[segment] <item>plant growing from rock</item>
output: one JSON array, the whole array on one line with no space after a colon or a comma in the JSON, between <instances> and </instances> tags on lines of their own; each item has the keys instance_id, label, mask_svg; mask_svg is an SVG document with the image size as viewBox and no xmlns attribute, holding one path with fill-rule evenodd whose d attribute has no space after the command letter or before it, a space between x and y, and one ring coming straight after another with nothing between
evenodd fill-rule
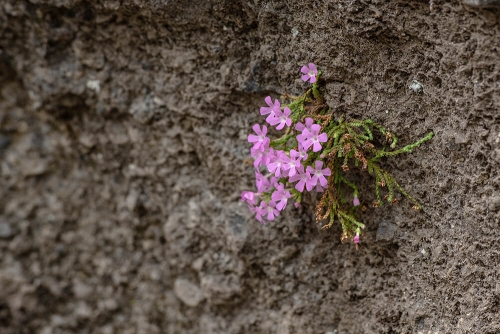
<instances>
[{"instance_id":1,"label":"plant growing from rock","mask_svg":"<svg viewBox=\"0 0 500 334\"><path fill-rule=\"evenodd\" d=\"M303 82L309 81L312 85L305 93L299 96L284 95L284 101L290 101L287 105L269 96L265 98L266 106L260 108L261 115L266 116L266 122L278 130L284 130L284 134L279 138L272 140L267 136L267 126L255 124L253 128L255 134L248 135L248 141L253 144L251 152L254 162L257 192L243 191L242 198L261 223L274 220L291 200L297 208L302 200L304 191L314 191L323 194L316 208L316 217L317 221L328 220L323 229L330 228L337 219L343 227L342 241L350 239L355 243L359 243L361 230L364 226L355 215L361 203L357 185L347 177L351 168L356 167L365 170L375 178L375 192L377 200L372 203L374 207L382 206L384 200L392 204L397 203L396 192L400 193L411 201L415 210L421 209L421 205L385 170L379 166L379 159L404 153L411 153L412 150L433 137L433 131L414 143L395 150L398 138L383 126L372 121L351 119L344 116L334 119L333 113L318 90L318 80L321 74L313 63L301 68ZM378 132L384 137L391 150L385 147L378 148L373 144L374 136Z\"/></svg>"}]
</instances>

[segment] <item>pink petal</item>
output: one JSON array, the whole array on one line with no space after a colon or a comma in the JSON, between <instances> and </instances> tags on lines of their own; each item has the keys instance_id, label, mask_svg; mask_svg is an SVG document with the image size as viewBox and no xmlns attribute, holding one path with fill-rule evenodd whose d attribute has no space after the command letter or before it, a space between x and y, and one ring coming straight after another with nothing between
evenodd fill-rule
<instances>
[{"instance_id":1,"label":"pink petal","mask_svg":"<svg viewBox=\"0 0 500 334\"><path fill-rule=\"evenodd\" d=\"M307 150L313 145L313 141L310 139L306 139L306 140L302 142L302 144L305 150Z\"/></svg>"},{"instance_id":2,"label":"pink petal","mask_svg":"<svg viewBox=\"0 0 500 334\"><path fill-rule=\"evenodd\" d=\"M297 141L303 145L301 146L305 146L303 144L305 140L306 142L307 138L307 137L302 134L297 136L296 137Z\"/></svg>"},{"instance_id":3,"label":"pink petal","mask_svg":"<svg viewBox=\"0 0 500 334\"><path fill-rule=\"evenodd\" d=\"M326 168L322 170L323 175L326 176L331 176L331 170L328 168Z\"/></svg>"},{"instance_id":4,"label":"pink petal","mask_svg":"<svg viewBox=\"0 0 500 334\"><path fill-rule=\"evenodd\" d=\"M312 124L310 128L311 128L311 132L313 132L317 133L321 130L321 126L317 124Z\"/></svg>"},{"instance_id":5,"label":"pink petal","mask_svg":"<svg viewBox=\"0 0 500 334\"><path fill-rule=\"evenodd\" d=\"M314 70L312 71L316 70L316 67L314 63L310 63L308 64L309 66L309 70Z\"/></svg>"},{"instance_id":6,"label":"pink petal","mask_svg":"<svg viewBox=\"0 0 500 334\"><path fill-rule=\"evenodd\" d=\"M308 73L309 72L309 68L308 67L304 65L303 67L302 65L301 72L304 73Z\"/></svg>"},{"instance_id":7,"label":"pink petal","mask_svg":"<svg viewBox=\"0 0 500 334\"><path fill-rule=\"evenodd\" d=\"M260 139L259 136L258 136L251 134L249 135L248 136L248 142L255 143L255 142L259 142Z\"/></svg>"},{"instance_id":8,"label":"pink petal","mask_svg":"<svg viewBox=\"0 0 500 334\"><path fill-rule=\"evenodd\" d=\"M325 142L329 139L328 138L326 133L323 133L318 136L318 141L321 142Z\"/></svg>"},{"instance_id":9,"label":"pink petal","mask_svg":"<svg viewBox=\"0 0 500 334\"><path fill-rule=\"evenodd\" d=\"M316 191L319 193L320 192L324 192L324 190L319 183L318 185L317 183L316 187Z\"/></svg>"},{"instance_id":10,"label":"pink petal","mask_svg":"<svg viewBox=\"0 0 500 334\"><path fill-rule=\"evenodd\" d=\"M323 165L323 162L319 160L316 160L315 162L315 166L316 170L321 170Z\"/></svg>"},{"instance_id":11,"label":"pink petal","mask_svg":"<svg viewBox=\"0 0 500 334\"><path fill-rule=\"evenodd\" d=\"M280 104L279 100L275 99L275 102L273 106L273 110L276 112L280 111L281 113Z\"/></svg>"},{"instance_id":12,"label":"pink petal","mask_svg":"<svg viewBox=\"0 0 500 334\"><path fill-rule=\"evenodd\" d=\"M260 114L262 115L266 115L272 112L272 109L268 107L261 107L260 110Z\"/></svg>"},{"instance_id":13,"label":"pink petal","mask_svg":"<svg viewBox=\"0 0 500 334\"><path fill-rule=\"evenodd\" d=\"M304 187L306 182L305 180L301 180L296 184L295 189L296 189L300 192L303 192L304 191Z\"/></svg>"},{"instance_id":14,"label":"pink petal","mask_svg":"<svg viewBox=\"0 0 500 334\"><path fill-rule=\"evenodd\" d=\"M268 95L265 99L265 101L268 105L269 106L271 107L272 105L272 98L269 96Z\"/></svg>"},{"instance_id":15,"label":"pink petal","mask_svg":"<svg viewBox=\"0 0 500 334\"><path fill-rule=\"evenodd\" d=\"M289 162L290 160L286 154L282 153L280 156L280 159L283 164L285 164Z\"/></svg>"},{"instance_id":16,"label":"pink petal","mask_svg":"<svg viewBox=\"0 0 500 334\"><path fill-rule=\"evenodd\" d=\"M323 176L322 176L318 178L319 182L321 185L322 186L326 188L326 187L328 184L328 183L325 177Z\"/></svg>"},{"instance_id":17,"label":"pink petal","mask_svg":"<svg viewBox=\"0 0 500 334\"><path fill-rule=\"evenodd\" d=\"M254 124L252 127L253 131L257 134L260 135L261 131L259 124Z\"/></svg>"},{"instance_id":18,"label":"pink petal","mask_svg":"<svg viewBox=\"0 0 500 334\"><path fill-rule=\"evenodd\" d=\"M262 160L262 156L259 156L259 158L258 156L254 162L254 167L257 169L259 167L260 163Z\"/></svg>"},{"instance_id":19,"label":"pink petal","mask_svg":"<svg viewBox=\"0 0 500 334\"><path fill-rule=\"evenodd\" d=\"M310 79L310 83L315 83L316 81L316 76L311 76Z\"/></svg>"},{"instance_id":20,"label":"pink petal","mask_svg":"<svg viewBox=\"0 0 500 334\"><path fill-rule=\"evenodd\" d=\"M280 122L279 118L276 117L271 114L272 115L269 115L266 119L266 123L267 121L270 125L274 126Z\"/></svg>"},{"instance_id":21,"label":"pink petal","mask_svg":"<svg viewBox=\"0 0 500 334\"><path fill-rule=\"evenodd\" d=\"M270 142L270 139L267 137L264 137L264 139L260 147L260 149L263 153L269 144Z\"/></svg>"},{"instance_id":22,"label":"pink petal","mask_svg":"<svg viewBox=\"0 0 500 334\"><path fill-rule=\"evenodd\" d=\"M271 177L270 184L271 184L275 187L277 187L277 178L275 177Z\"/></svg>"},{"instance_id":23,"label":"pink petal","mask_svg":"<svg viewBox=\"0 0 500 334\"><path fill-rule=\"evenodd\" d=\"M298 174L293 175L295 176L290 176L289 178L289 182L295 182L300 180L300 175Z\"/></svg>"},{"instance_id":24,"label":"pink petal","mask_svg":"<svg viewBox=\"0 0 500 334\"><path fill-rule=\"evenodd\" d=\"M305 128L302 132L302 136L307 139L311 137L312 137L312 133L310 132L308 128Z\"/></svg>"},{"instance_id":25,"label":"pink petal","mask_svg":"<svg viewBox=\"0 0 500 334\"><path fill-rule=\"evenodd\" d=\"M310 77L309 74L305 74L301 76L301 78L304 82L308 81Z\"/></svg>"}]
</instances>

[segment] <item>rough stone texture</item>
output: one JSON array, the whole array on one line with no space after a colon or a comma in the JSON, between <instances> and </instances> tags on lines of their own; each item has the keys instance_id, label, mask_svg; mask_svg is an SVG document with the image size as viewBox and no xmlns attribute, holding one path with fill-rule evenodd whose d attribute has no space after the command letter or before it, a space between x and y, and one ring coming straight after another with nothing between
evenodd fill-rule
<instances>
[{"instance_id":1,"label":"rough stone texture","mask_svg":"<svg viewBox=\"0 0 500 334\"><path fill-rule=\"evenodd\" d=\"M498 10L464 8L459 1L435 1L431 9L428 1L386 0L315 1L241 0L169 1L163 0L2 0L0 4L0 220L4 232L0 240L0 333L498 333L500 296L500 212L498 208L500 149L500 38ZM311 60L324 70L324 94L336 114L370 118L391 128L405 145L433 130L437 137L410 155L388 161L383 165L424 204L424 211L415 213L404 199L396 206L367 210L361 218L368 225L358 251L350 244L341 244L339 227L320 232L312 217L313 208L306 203L267 227L258 224L239 200L240 191L252 188L252 171L246 138L254 121L262 122L257 110L266 94L298 93L306 87L299 78L299 67ZM183 304L174 292L175 280L187 280L201 289L204 298L194 308ZM374 198L368 178L360 198L367 204ZM408 88L414 79L424 86L419 94Z\"/></svg>"},{"instance_id":2,"label":"rough stone texture","mask_svg":"<svg viewBox=\"0 0 500 334\"><path fill-rule=\"evenodd\" d=\"M174 286L174 290L178 298L185 304L189 306L194 307L198 306L203 299L203 294L199 287L187 280L183 279L176 279Z\"/></svg>"}]
</instances>

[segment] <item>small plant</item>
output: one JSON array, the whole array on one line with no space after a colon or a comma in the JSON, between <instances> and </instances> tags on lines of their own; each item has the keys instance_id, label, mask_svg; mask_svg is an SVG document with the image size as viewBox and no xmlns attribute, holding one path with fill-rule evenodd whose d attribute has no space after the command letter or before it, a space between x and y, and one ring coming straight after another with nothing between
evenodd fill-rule
<instances>
[{"instance_id":1,"label":"small plant","mask_svg":"<svg viewBox=\"0 0 500 334\"><path fill-rule=\"evenodd\" d=\"M318 89L317 82L321 74L313 63L301 68L303 81L312 83L312 87L300 96L284 95L283 99L291 103L282 105L278 99L273 100L270 96L264 98L267 106L259 108L261 115L266 116L266 122L278 130L286 129L282 137L272 140L267 135L267 127L256 124L252 127L255 133L248 136L248 141L253 144L251 152L254 162L257 192L246 191L242 192L242 200L248 203L249 208L260 222L271 221L285 209L289 201L295 201L294 206L298 207L302 200L303 192L314 190L322 195L316 209L316 217L318 221L328 219L328 223L322 229L330 228L336 219L341 223L343 232L341 241L351 239L355 243L359 243L361 230L364 226L356 217L356 211L361 205L358 188L354 182L348 180L347 175L351 167L358 167L367 171L375 177L375 191L377 200L373 204L374 208L383 205L383 199L392 204L398 203L394 193L398 191L411 201L415 210L421 209L421 205L399 185L389 173L380 167L378 163L381 158L394 156L403 153L411 153L412 150L433 137L433 132L414 143L397 150L377 149L373 143L375 133L380 133L390 145L390 149L396 149L397 137L383 126L369 120L348 119L344 115L334 120L332 109L328 107ZM387 188L385 196L381 195L381 188Z\"/></svg>"}]
</instances>

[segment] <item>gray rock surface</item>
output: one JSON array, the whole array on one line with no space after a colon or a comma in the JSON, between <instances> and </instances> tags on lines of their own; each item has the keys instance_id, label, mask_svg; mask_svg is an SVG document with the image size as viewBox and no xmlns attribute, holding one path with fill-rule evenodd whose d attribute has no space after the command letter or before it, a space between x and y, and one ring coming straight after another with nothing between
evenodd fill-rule
<instances>
[{"instance_id":1,"label":"gray rock surface","mask_svg":"<svg viewBox=\"0 0 500 334\"><path fill-rule=\"evenodd\" d=\"M13 232L11 226L11 225L6 222L4 222L0 221L0 238L8 238L12 236Z\"/></svg>"},{"instance_id":2,"label":"gray rock surface","mask_svg":"<svg viewBox=\"0 0 500 334\"><path fill-rule=\"evenodd\" d=\"M500 156L500 87L498 10L464 7L461 1L432 1L329 0L321 1L289 0L178 0L4 0L0 2L0 218L4 231L0 241L0 333L229 333L500 333L498 318L500 214L498 207ZM422 212L415 212L404 198L397 205L369 208L359 217L366 225L359 249L340 242L340 226L320 231L312 218L316 199L309 195L299 209L290 209L279 220L265 226L256 221L239 198L241 191L253 188L253 171L246 139L254 122L264 123L258 111L266 95L298 94L308 87L300 79L300 66L313 61L324 73L321 85L327 102L338 116L369 118L392 129L403 146L433 130L437 136L411 154L384 161L383 166L424 205ZM361 181L360 198L365 205L374 200L373 180L353 170L349 177ZM408 88L414 79L425 88L418 94Z\"/></svg>"}]
</instances>

